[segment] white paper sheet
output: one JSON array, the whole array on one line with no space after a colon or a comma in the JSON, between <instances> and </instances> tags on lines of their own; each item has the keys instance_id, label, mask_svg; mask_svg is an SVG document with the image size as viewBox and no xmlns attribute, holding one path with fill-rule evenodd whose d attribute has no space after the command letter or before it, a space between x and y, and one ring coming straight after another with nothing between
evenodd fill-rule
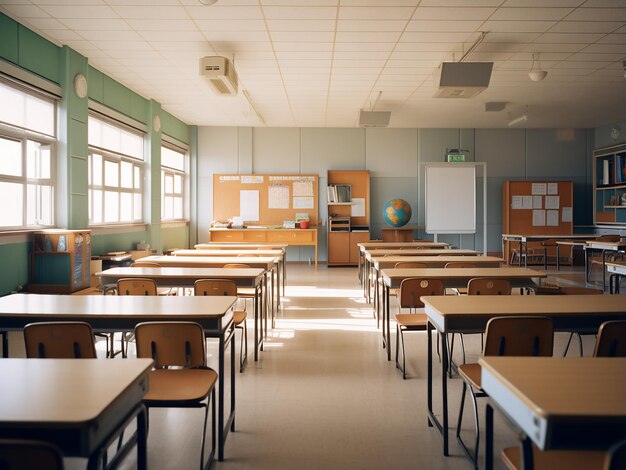
<instances>
[{"instance_id":1,"label":"white paper sheet","mask_svg":"<svg viewBox=\"0 0 626 470\"><path fill-rule=\"evenodd\" d=\"M546 224L546 211L544 210L533 210L533 226L545 226Z\"/></svg>"},{"instance_id":2,"label":"white paper sheet","mask_svg":"<svg viewBox=\"0 0 626 470\"><path fill-rule=\"evenodd\" d=\"M563 207L562 210L562 222L572 222L573 220L573 212L572 207Z\"/></svg>"},{"instance_id":3,"label":"white paper sheet","mask_svg":"<svg viewBox=\"0 0 626 470\"><path fill-rule=\"evenodd\" d=\"M531 187L532 189L531 191L532 195L546 195L547 191L547 187L546 183L532 183Z\"/></svg>"},{"instance_id":4,"label":"white paper sheet","mask_svg":"<svg viewBox=\"0 0 626 470\"><path fill-rule=\"evenodd\" d=\"M351 215L353 217L361 217L365 216L365 198L352 198Z\"/></svg>"},{"instance_id":5,"label":"white paper sheet","mask_svg":"<svg viewBox=\"0 0 626 470\"><path fill-rule=\"evenodd\" d=\"M293 197L309 197L314 196L313 186L313 182L309 181L293 181Z\"/></svg>"},{"instance_id":6,"label":"white paper sheet","mask_svg":"<svg viewBox=\"0 0 626 470\"><path fill-rule=\"evenodd\" d=\"M522 209L532 209L533 207L533 197L531 196L522 196Z\"/></svg>"},{"instance_id":7,"label":"white paper sheet","mask_svg":"<svg viewBox=\"0 0 626 470\"><path fill-rule=\"evenodd\" d=\"M523 207L523 201L522 196L512 196L512 200L511 205L512 209L522 209Z\"/></svg>"},{"instance_id":8,"label":"white paper sheet","mask_svg":"<svg viewBox=\"0 0 626 470\"><path fill-rule=\"evenodd\" d=\"M289 209L290 205L289 201L290 193L289 186L282 184L271 184L268 189L268 209Z\"/></svg>"},{"instance_id":9,"label":"white paper sheet","mask_svg":"<svg viewBox=\"0 0 626 470\"><path fill-rule=\"evenodd\" d=\"M293 208L296 209L313 209L314 207L314 197L293 197Z\"/></svg>"},{"instance_id":10,"label":"white paper sheet","mask_svg":"<svg viewBox=\"0 0 626 470\"><path fill-rule=\"evenodd\" d=\"M558 183L548 183L547 188L547 194L550 195L557 195L558 193Z\"/></svg>"},{"instance_id":11,"label":"white paper sheet","mask_svg":"<svg viewBox=\"0 0 626 470\"><path fill-rule=\"evenodd\" d=\"M557 210L547 210L547 226L558 226L559 224L559 211Z\"/></svg>"},{"instance_id":12,"label":"white paper sheet","mask_svg":"<svg viewBox=\"0 0 626 470\"><path fill-rule=\"evenodd\" d=\"M542 209L542 196L533 196L533 209Z\"/></svg>"},{"instance_id":13,"label":"white paper sheet","mask_svg":"<svg viewBox=\"0 0 626 470\"><path fill-rule=\"evenodd\" d=\"M244 184L262 184L264 180L264 179L263 175L242 175L241 178L241 183Z\"/></svg>"},{"instance_id":14,"label":"white paper sheet","mask_svg":"<svg viewBox=\"0 0 626 470\"><path fill-rule=\"evenodd\" d=\"M558 196L546 196L545 199L545 208L548 209L559 209L560 205L560 197Z\"/></svg>"},{"instance_id":15,"label":"white paper sheet","mask_svg":"<svg viewBox=\"0 0 626 470\"><path fill-rule=\"evenodd\" d=\"M259 221L259 190L240 190L240 217L245 221Z\"/></svg>"}]
</instances>

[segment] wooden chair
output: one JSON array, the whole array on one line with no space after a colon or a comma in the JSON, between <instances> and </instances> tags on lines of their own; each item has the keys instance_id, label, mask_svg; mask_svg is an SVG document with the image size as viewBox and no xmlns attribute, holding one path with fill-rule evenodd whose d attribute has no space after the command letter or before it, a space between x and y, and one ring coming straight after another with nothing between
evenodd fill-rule
<instances>
[{"instance_id":1,"label":"wooden chair","mask_svg":"<svg viewBox=\"0 0 626 470\"><path fill-rule=\"evenodd\" d=\"M510 249L511 253L509 264L511 265L515 263L516 258L521 258L522 262L527 255L527 264L535 264L539 263L543 261L545 266L546 263L545 258L546 249L542 242L537 241L535 242L526 242L526 248L525 253L520 253L519 247L513 247Z\"/></svg>"},{"instance_id":2,"label":"wooden chair","mask_svg":"<svg viewBox=\"0 0 626 470\"><path fill-rule=\"evenodd\" d=\"M592 252L588 257L588 278L590 278L594 267L598 266L601 270L603 262L602 259L602 254L597 252ZM605 242L618 242L622 239L620 235L604 235L594 240L596 241ZM623 255L619 253L616 253L608 257L608 261L612 261L623 260Z\"/></svg>"},{"instance_id":3,"label":"wooden chair","mask_svg":"<svg viewBox=\"0 0 626 470\"><path fill-rule=\"evenodd\" d=\"M443 281L435 279L411 278L402 280L398 297L400 313L404 307L409 309L409 313L405 314L399 313L395 316L397 328L396 343L396 367L400 369L402 373L403 379L406 379L406 357L404 341L404 332L409 331L426 331L428 319L425 313L417 313L417 308L423 308L424 304L420 300L421 296L434 295L444 295L445 291ZM400 343L402 343L402 365L400 365L399 358L399 353Z\"/></svg>"},{"instance_id":4,"label":"wooden chair","mask_svg":"<svg viewBox=\"0 0 626 470\"><path fill-rule=\"evenodd\" d=\"M148 390L143 400L148 410L158 407L205 408L201 444L200 469L208 469L213 461L215 452L215 436L216 412L215 385L218 375L214 370L206 366L205 335L201 325L191 322L148 322L138 324L135 328L138 358L152 358L156 364L154 368L148 375ZM212 422L211 451L206 464L204 458L209 402L212 410Z\"/></svg>"},{"instance_id":5,"label":"wooden chair","mask_svg":"<svg viewBox=\"0 0 626 470\"><path fill-rule=\"evenodd\" d=\"M0 439L0 469L5 470L31 470L35 469L56 470L62 470L64 467L62 454L59 448L50 443L46 442L31 440L5 439Z\"/></svg>"},{"instance_id":6,"label":"wooden chair","mask_svg":"<svg viewBox=\"0 0 626 470\"><path fill-rule=\"evenodd\" d=\"M626 321L621 321L608 321L601 324L599 329L594 352L594 357L626 357Z\"/></svg>"},{"instance_id":7,"label":"wooden chair","mask_svg":"<svg viewBox=\"0 0 626 470\"><path fill-rule=\"evenodd\" d=\"M463 262L449 262L444 265L444 268L460 268L469 269L478 267L476 263L467 262L461 261ZM453 293L460 295L463 295L467 294L467 287L459 287L457 288L452 288ZM440 256L445 256L444 254Z\"/></svg>"},{"instance_id":8,"label":"wooden chair","mask_svg":"<svg viewBox=\"0 0 626 470\"><path fill-rule=\"evenodd\" d=\"M156 282L152 279L144 278L123 278L118 280L116 290L118 295L150 296L154 296L158 295L158 290ZM122 357L127 357L128 343L132 341L134 334L135 333L127 332L122 333L121 348Z\"/></svg>"},{"instance_id":9,"label":"wooden chair","mask_svg":"<svg viewBox=\"0 0 626 470\"><path fill-rule=\"evenodd\" d=\"M177 288L163 287L157 287L157 295L165 296L166 295L177 295L178 293ZM148 261L138 261L132 263L130 267L163 267L159 263Z\"/></svg>"},{"instance_id":10,"label":"wooden chair","mask_svg":"<svg viewBox=\"0 0 626 470\"><path fill-rule=\"evenodd\" d=\"M600 289L584 287L569 287L566 286L558 288L559 292L559 295L603 295L604 291ZM574 335L578 338L580 356L583 356L584 351L583 348L582 333L576 332L572 332L569 336L563 355L565 357L569 349L572 339Z\"/></svg>"},{"instance_id":11,"label":"wooden chair","mask_svg":"<svg viewBox=\"0 0 626 470\"><path fill-rule=\"evenodd\" d=\"M194 287L194 296L237 296L237 287L234 281L226 280L200 279L195 282ZM246 325L247 312L244 305L244 310L235 310L233 314L233 321L235 328L241 330L240 361L240 374L244 370L247 360L248 347L247 342L247 323Z\"/></svg>"},{"instance_id":12,"label":"wooden chair","mask_svg":"<svg viewBox=\"0 0 626 470\"><path fill-rule=\"evenodd\" d=\"M96 354L93 331L90 325L84 322L42 322L28 324L23 328L26 353L27 358L54 358L58 359L79 358L97 358Z\"/></svg>"},{"instance_id":13,"label":"wooden chair","mask_svg":"<svg viewBox=\"0 0 626 470\"><path fill-rule=\"evenodd\" d=\"M605 460L605 468L602 470L622 470L626 468L626 440L622 440L612 446L609 450Z\"/></svg>"},{"instance_id":14,"label":"wooden chair","mask_svg":"<svg viewBox=\"0 0 626 470\"><path fill-rule=\"evenodd\" d=\"M544 317L523 317L512 316L508 317L494 317L487 322L484 356L552 356L553 346L553 328L551 319ZM480 437L477 403L476 398L488 396L481 388L481 366L477 363L461 364L458 369L463 382L462 394L458 418L456 434L457 439L467 457L477 469ZM465 396L468 388L472 397L476 435L473 453L461 439L461 433Z\"/></svg>"},{"instance_id":15,"label":"wooden chair","mask_svg":"<svg viewBox=\"0 0 626 470\"><path fill-rule=\"evenodd\" d=\"M244 303L248 299L255 301L256 297L256 293L254 288L246 287L237 287L237 297L244 299ZM223 268L230 269L243 269L250 268L249 264L239 263L228 263L224 264ZM272 321L272 327L274 326Z\"/></svg>"}]
</instances>

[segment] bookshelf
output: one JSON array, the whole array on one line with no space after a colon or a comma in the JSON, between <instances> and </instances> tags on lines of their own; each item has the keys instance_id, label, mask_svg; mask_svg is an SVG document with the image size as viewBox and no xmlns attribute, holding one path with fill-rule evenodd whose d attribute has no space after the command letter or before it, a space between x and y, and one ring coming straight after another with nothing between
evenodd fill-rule
<instances>
[{"instance_id":1,"label":"bookshelf","mask_svg":"<svg viewBox=\"0 0 626 470\"><path fill-rule=\"evenodd\" d=\"M618 145L594 150L593 155L593 192L594 224L626 225L626 143Z\"/></svg>"},{"instance_id":2,"label":"bookshelf","mask_svg":"<svg viewBox=\"0 0 626 470\"><path fill-rule=\"evenodd\" d=\"M328 170L327 174L328 180L327 194L328 214L328 250L327 257L329 266L335 266L358 265L359 256L358 243L369 241L370 237L370 177L368 171Z\"/></svg>"}]
</instances>

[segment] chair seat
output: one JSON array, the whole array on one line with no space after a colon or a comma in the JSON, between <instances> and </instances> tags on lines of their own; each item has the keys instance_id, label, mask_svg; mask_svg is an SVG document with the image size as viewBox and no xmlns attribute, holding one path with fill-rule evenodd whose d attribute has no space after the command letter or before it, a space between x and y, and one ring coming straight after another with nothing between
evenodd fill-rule
<instances>
[{"instance_id":1,"label":"chair seat","mask_svg":"<svg viewBox=\"0 0 626 470\"><path fill-rule=\"evenodd\" d=\"M238 325L245 321L247 317L247 312L245 311L235 311L233 315L233 321L235 325Z\"/></svg>"},{"instance_id":2,"label":"chair seat","mask_svg":"<svg viewBox=\"0 0 626 470\"><path fill-rule=\"evenodd\" d=\"M533 462L535 470L552 470L556 469L581 470L603 470L606 456L606 453L601 451L540 451L533 444ZM520 447L511 447L503 450L502 455L502 459L508 469L512 470L520 470Z\"/></svg>"},{"instance_id":3,"label":"chair seat","mask_svg":"<svg viewBox=\"0 0 626 470\"><path fill-rule=\"evenodd\" d=\"M240 297L245 297L254 298L255 296L255 289L253 288L238 287L237 290L237 295Z\"/></svg>"},{"instance_id":4,"label":"chair seat","mask_svg":"<svg viewBox=\"0 0 626 470\"><path fill-rule=\"evenodd\" d=\"M148 391L144 397L144 401L147 406L167 406L172 401L194 404L206 398L213 388L219 375L212 369L158 369L150 372L148 382ZM180 403L176 404L180 407Z\"/></svg>"},{"instance_id":5,"label":"chair seat","mask_svg":"<svg viewBox=\"0 0 626 470\"><path fill-rule=\"evenodd\" d=\"M471 384L475 391L477 390L481 390L481 366L477 363L470 363L466 364L462 364L458 366L458 371L460 376L464 379Z\"/></svg>"},{"instance_id":6,"label":"chair seat","mask_svg":"<svg viewBox=\"0 0 626 470\"><path fill-rule=\"evenodd\" d=\"M421 329L425 330L427 326L428 318L426 314L420 313L414 314L396 314L395 317L396 321L402 328L407 329Z\"/></svg>"},{"instance_id":7,"label":"chair seat","mask_svg":"<svg viewBox=\"0 0 626 470\"><path fill-rule=\"evenodd\" d=\"M157 289L157 295L162 296L164 296L177 295L177 291L175 288L165 287L160 287L158 288Z\"/></svg>"}]
</instances>

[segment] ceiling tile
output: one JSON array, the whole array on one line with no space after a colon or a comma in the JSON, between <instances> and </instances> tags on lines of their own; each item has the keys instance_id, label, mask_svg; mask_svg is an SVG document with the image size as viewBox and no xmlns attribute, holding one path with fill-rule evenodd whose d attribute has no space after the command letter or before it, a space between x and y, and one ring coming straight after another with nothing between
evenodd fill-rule
<instances>
[{"instance_id":1,"label":"ceiling tile","mask_svg":"<svg viewBox=\"0 0 626 470\"><path fill-rule=\"evenodd\" d=\"M410 7L379 6L373 7L345 7L341 6L339 13L339 19L346 20L409 20L415 9Z\"/></svg>"},{"instance_id":2,"label":"ceiling tile","mask_svg":"<svg viewBox=\"0 0 626 470\"><path fill-rule=\"evenodd\" d=\"M268 28L272 31L335 31L335 19L331 20L268 20L267 22Z\"/></svg>"},{"instance_id":3,"label":"ceiling tile","mask_svg":"<svg viewBox=\"0 0 626 470\"><path fill-rule=\"evenodd\" d=\"M621 54L626 56L626 43L624 44L592 44L582 49L581 52L588 53L612 53Z\"/></svg>"},{"instance_id":4,"label":"ceiling tile","mask_svg":"<svg viewBox=\"0 0 626 470\"><path fill-rule=\"evenodd\" d=\"M610 34L603 37L597 41L597 42L605 44L626 44L626 34ZM590 41L588 42L592 42L594 41Z\"/></svg>"},{"instance_id":5,"label":"ceiling tile","mask_svg":"<svg viewBox=\"0 0 626 470\"><path fill-rule=\"evenodd\" d=\"M32 27L41 30L67 30L66 26L58 20L51 18L28 18L28 24ZM56 39L61 39L60 37Z\"/></svg>"},{"instance_id":6,"label":"ceiling tile","mask_svg":"<svg viewBox=\"0 0 626 470\"><path fill-rule=\"evenodd\" d=\"M413 20L415 21L410 21L406 29L407 31L430 32L473 32L483 28L480 26L484 23L480 20L472 21L465 21L459 20L455 21L433 20Z\"/></svg>"},{"instance_id":7,"label":"ceiling tile","mask_svg":"<svg viewBox=\"0 0 626 470\"><path fill-rule=\"evenodd\" d=\"M555 33L608 33L613 32L622 26L623 23L615 22L602 22L574 21L562 21L554 25L550 30L550 32Z\"/></svg>"},{"instance_id":8,"label":"ceiling tile","mask_svg":"<svg viewBox=\"0 0 626 470\"><path fill-rule=\"evenodd\" d=\"M184 19L128 19L126 21L132 29L139 31L183 31L196 30L196 25L192 20Z\"/></svg>"},{"instance_id":9,"label":"ceiling tile","mask_svg":"<svg viewBox=\"0 0 626 470\"><path fill-rule=\"evenodd\" d=\"M334 20L337 15L337 8L333 7L316 7L300 6L296 8L279 6L276 7L268 6L263 8L263 13L267 19L319 19Z\"/></svg>"},{"instance_id":10,"label":"ceiling tile","mask_svg":"<svg viewBox=\"0 0 626 470\"><path fill-rule=\"evenodd\" d=\"M590 34L562 33L546 33L541 35L537 42L546 43L561 43L586 44L595 42L601 39L604 36L600 34Z\"/></svg>"},{"instance_id":11,"label":"ceiling tile","mask_svg":"<svg viewBox=\"0 0 626 470\"><path fill-rule=\"evenodd\" d=\"M6 5L0 7L11 15L20 18L47 18L52 16L39 7L32 5Z\"/></svg>"},{"instance_id":12,"label":"ceiling tile","mask_svg":"<svg viewBox=\"0 0 626 470\"><path fill-rule=\"evenodd\" d=\"M544 0L506 0L502 6L505 7L545 7L548 5L551 7L577 7L585 3L585 0L552 0L548 3Z\"/></svg>"},{"instance_id":13,"label":"ceiling tile","mask_svg":"<svg viewBox=\"0 0 626 470\"><path fill-rule=\"evenodd\" d=\"M272 41L281 42L291 41L298 42L332 42L334 34L331 32L271 32L271 37Z\"/></svg>"},{"instance_id":14,"label":"ceiling tile","mask_svg":"<svg viewBox=\"0 0 626 470\"><path fill-rule=\"evenodd\" d=\"M319 51L277 51L276 55L279 60L294 60L298 59L311 60L329 60L333 58L332 50L325 50Z\"/></svg>"},{"instance_id":15,"label":"ceiling tile","mask_svg":"<svg viewBox=\"0 0 626 470\"><path fill-rule=\"evenodd\" d=\"M244 20L262 20L263 16L261 8L258 6L228 6L212 5L211 7L193 6L185 7L188 16L193 19L221 19Z\"/></svg>"},{"instance_id":16,"label":"ceiling tile","mask_svg":"<svg viewBox=\"0 0 626 470\"><path fill-rule=\"evenodd\" d=\"M138 34L147 41L151 42L156 41L169 41L176 42L201 41L204 37L200 31L142 31Z\"/></svg>"},{"instance_id":17,"label":"ceiling tile","mask_svg":"<svg viewBox=\"0 0 626 470\"><path fill-rule=\"evenodd\" d=\"M126 20L120 19L104 18L84 19L65 18L60 21L70 29L79 30L103 30L107 31L130 30L131 28Z\"/></svg>"},{"instance_id":18,"label":"ceiling tile","mask_svg":"<svg viewBox=\"0 0 626 470\"><path fill-rule=\"evenodd\" d=\"M382 59L386 60L390 55L390 51L339 51L335 50L333 54L334 59L337 60L345 59L352 60L363 60Z\"/></svg>"},{"instance_id":19,"label":"ceiling tile","mask_svg":"<svg viewBox=\"0 0 626 470\"><path fill-rule=\"evenodd\" d=\"M343 42L335 44L335 51L391 51L394 47L394 43L387 42L383 43L367 42Z\"/></svg>"},{"instance_id":20,"label":"ceiling tile","mask_svg":"<svg viewBox=\"0 0 626 470\"><path fill-rule=\"evenodd\" d=\"M462 32L453 32L449 33L435 32L406 32L402 34L401 42L418 42L422 43L427 42L458 43L462 43L468 41L473 37L474 33Z\"/></svg>"},{"instance_id":21,"label":"ceiling tile","mask_svg":"<svg viewBox=\"0 0 626 470\"><path fill-rule=\"evenodd\" d=\"M547 7L537 8L505 8L499 8L490 18L490 20L501 20L524 21L528 21L532 20L536 21L540 20L549 21L557 21L562 19L574 10L571 8L551 8Z\"/></svg>"},{"instance_id":22,"label":"ceiling tile","mask_svg":"<svg viewBox=\"0 0 626 470\"><path fill-rule=\"evenodd\" d=\"M401 33L388 31L386 32L377 32L374 31L370 32L337 32L335 40L338 42L348 42L346 43L371 41L380 42L389 42L393 43L397 42L400 37Z\"/></svg>"},{"instance_id":23,"label":"ceiling tile","mask_svg":"<svg viewBox=\"0 0 626 470\"><path fill-rule=\"evenodd\" d=\"M395 31L399 32L404 30L408 22L401 20L382 20L378 21L370 20L339 20L337 24L337 31L377 31L382 32L391 31Z\"/></svg>"},{"instance_id":24,"label":"ceiling tile","mask_svg":"<svg viewBox=\"0 0 626 470\"><path fill-rule=\"evenodd\" d=\"M137 41L137 42L144 41L140 34L132 30L124 31L100 31L80 30L75 31L85 39L93 42L98 41L102 41L115 42L119 43Z\"/></svg>"},{"instance_id":25,"label":"ceiling tile","mask_svg":"<svg viewBox=\"0 0 626 470\"><path fill-rule=\"evenodd\" d=\"M431 7L419 6L413 16L413 20L486 20L494 13L495 9L493 8L481 8L483 7L468 8L460 6L452 8L436 7Z\"/></svg>"},{"instance_id":26,"label":"ceiling tile","mask_svg":"<svg viewBox=\"0 0 626 470\"><path fill-rule=\"evenodd\" d=\"M261 42L270 41L267 32L256 32L252 31L244 32L214 32L204 31L203 34L206 39L212 42L216 41L221 42L231 42L235 44L242 42Z\"/></svg>"},{"instance_id":27,"label":"ceiling tile","mask_svg":"<svg viewBox=\"0 0 626 470\"><path fill-rule=\"evenodd\" d=\"M573 11L570 15L567 16L567 20L574 21L607 21L611 22L618 21L626 22L626 8L587 8L583 7Z\"/></svg>"},{"instance_id":28,"label":"ceiling tile","mask_svg":"<svg viewBox=\"0 0 626 470\"><path fill-rule=\"evenodd\" d=\"M288 42L275 42L273 43L275 51L307 51L311 52L320 51L324 51L333 52L333 42L302 42L298 43Z\"/></svg>"},{"instance_id":29,"label":"ceiling tile","mask_svg":"<svg viewBox=\"0 0 626 470\"><path fill-rule=\"evenodd\" d=\"M73 5L41 5L40 8L50 15L57 18L119 18L119 15L111 8L107 6L100 6L94 5L86 6L79 4Z\"/></svg>"}]
</instances>

